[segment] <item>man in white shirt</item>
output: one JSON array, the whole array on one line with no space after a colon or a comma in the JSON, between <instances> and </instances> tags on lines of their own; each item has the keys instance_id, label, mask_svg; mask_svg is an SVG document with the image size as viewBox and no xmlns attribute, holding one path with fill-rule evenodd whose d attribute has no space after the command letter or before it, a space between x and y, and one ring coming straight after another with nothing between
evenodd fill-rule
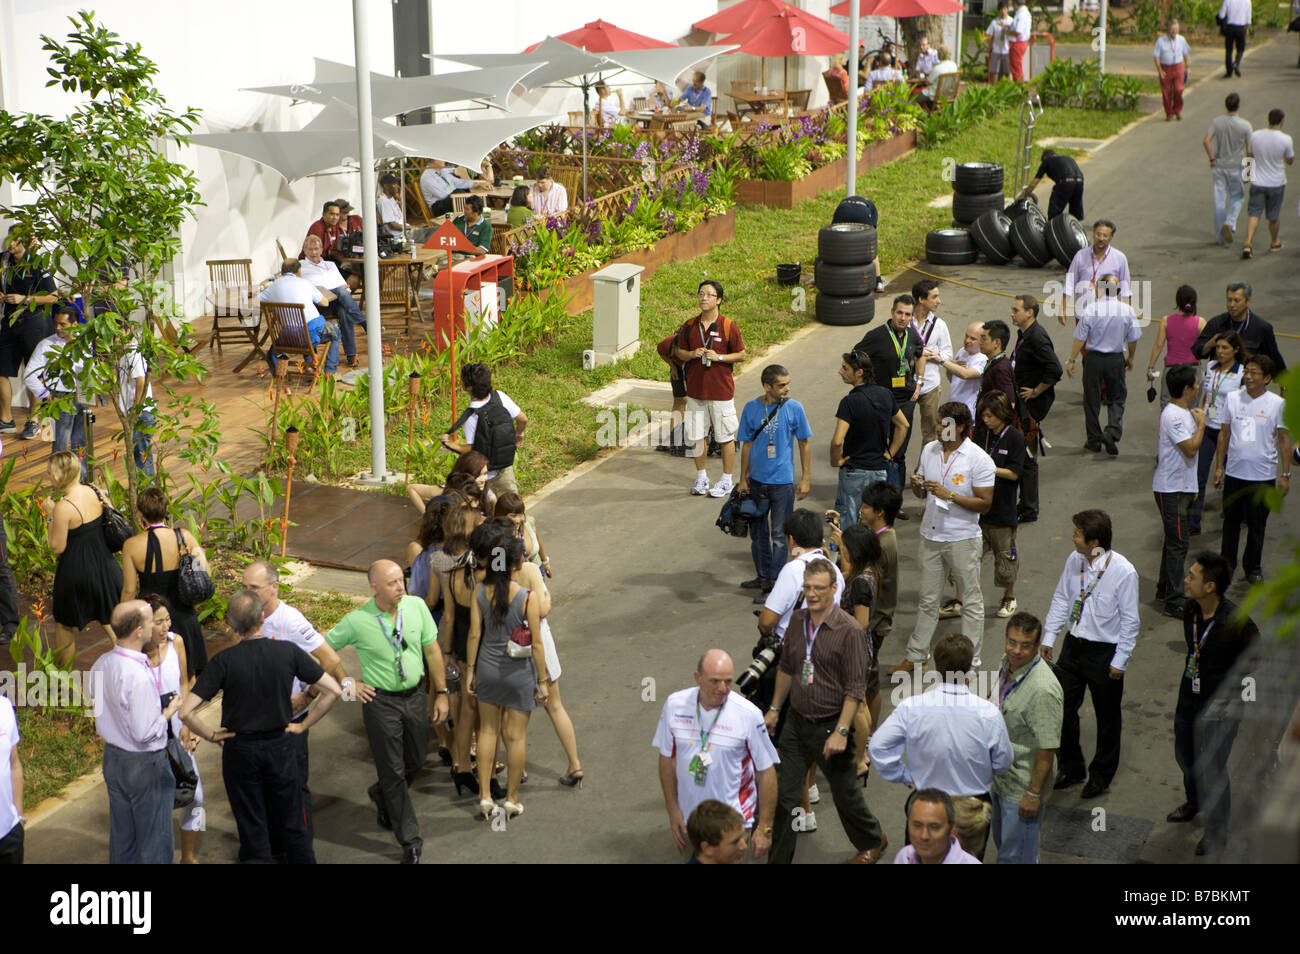
<instances>
[{"instance_id":1,"label":"man in white shirt","mask_svg":"<svg viewBox=\"0 0 1300 954\"><path fill-rule=\"evenodd\" d=\"M833 600L838 607L843 592L844 582L840 569L823 548L823 523L817 513L805 508L796 508L786 519L784 525L789 562L780 570L775 583L769 592L758 620L758 629L763 636L775 635L778 640L783 639L792 614L802 601L805 569L808 563L818 559L831 561L835 576Z\"/></svg>"},{"instance_id":2,"label":"man in white shirt","mask_svg":"<svg viewBox=\"0 0 1300 954\"><path fill-rule=\"evenodd\" d=\"M18 751L20 736L13 705L5 694L0 694L0 834L0 865L21 864L23 860L24 828L28 818L23 814L24 784L23 766Z\"/></svg>"},{"instance_id":3,"label":"man in white shirt","mask_svg":"<svg viewBox=\"0 0 1300 954\"><path fill-rule=\"evenodd\" d=\"M1226 114L1215 118L1211 123L1203 141L1203 146L1208 156L1212 172L1215 230L1219 245L1230 244L1235 233L1239 213L1244 200L1244 188L1242 178L1242 161L1252 129L1251 124L1238 115L1240 96L1234 92L1225 97Z\"/></svg>"},{"instance_id":4,"label":"man in white shirt","mask_svg":"<svg viewBox=\"0 0 1300 954\"><path fill-rule=\"evenodd\" d=\"M673 837L679 848L687 847L687 819L699 803L713 798L740 812L746 829L753 829L752 844L755 859L763 856L771 846L777 797L777 752L764 725L763 714L754 704L732 689L734 662L722 649L709 649L701 658L694 676L696 687L674 692L664 704L652 745L659 751L659 774Z\"/></svg>"},{"instance_id":5,"label":"man in white shirt","mask_svg":"<svg viewBox=\"0 0 1300 954\"><path fill-rule=\"evenodd\" d=\"M981 351L981 338L983 330L983 321L974 321L965 329L963 346L949 359L941 362L941 367L946 371L949 382L949 397L951 401L959 401L967 405L973 420L980 386L980 379L989 358Z\"/></svg>"},{"instance_id":6,"label":"man in white shirt","mask_svg":"<svg viewBox=\"0 0 1300 954\"><path fill-rule=\"evenodd\" d=\"M489 459L488 478L494 493L518 492L513 466L514 448L522 444L528 418L515 402L504 392L492 389L492 370L483 363L470 363L461 367L461 385L470 392L471 401L458 422L439 438L443 446L461 455L475 449ZM497 446L493 443L499 436L504 443L506 433L503 420L507 415L513 426L513 444ZM457 443L451 436L462 424L464 428L465 443ZM490 417L487 427L480 428L480 417ZM501 406L487 409L494 402Z\"/></svg>"},{"instance_id":7,"label":"man in white shirt","mask_svg":"<svg viewBox=\"0 0 1300 954\"><path fill-rule=\"evenodd\" d=\"M947 324L936 314L941 304L938 281L923 279L914 284L912 291L915 302L912 323L921 339L927 360L920 384L920 394L917 404L923 441L923 446L936 439L938 407L942 400L941 364L953 357L952 340Z\"/></svg>"},{"instance_id":8,"label":"man in white shirt","mask_svg":"<svg viewBox=\"0 0 1300 954\"><path fill-rule=\"evenodd\" d=\"M870 92L875 85L892 82L906 82L906 76L893 65L893 56L889 53L881 53L880 58L880 65L867 74L864 86L864 92Z\"/></svg>"},{"instance_id":9,"label":"man in white shirt","mask_svg":"<svg viewBox=\"0 0 1300 954\"><path fill-rule=\"evenodd\" d=\"M570 203L566 188L554 180L549 166L542 166L538 171L538 178L530 191L531 207L536 215L555 215L567 211Z\"/></svg>"},{"instance_id":10,"label":"man in white shirt","mask_svg":"<svg viewBox=\"0 0 1300 954\"><path fill-rule=\"evenodd\" d=\"M973 646L974 666L979 668L984 622L984 606L980 584L982 540L978 517L992 506L995 481L995 465L988 455L969 440L972 418L964 402L948 402L939 407L940 439L925 446L910 483L915 496L927 500L921 526L919 599L915 628L909 640L904 660L889 672L911 672L929 657L931 641L937 626L940 599L946 578L950 573L963 597L962 632Z\"/></svg>"},{"instance_id":11,"label":"man in white shirt","mask_svg":"<svg viewBox=\"0 0 1300 954\"><path fill-rule=\"evenodd\" d=\"M1262 553L1269 508L1265 490L1276 486L1284 498L1289 490L1291 467L1291 437L1283 421L1285 402L1281 397L1268 391L1275 369L1273 361L1266 355L1256 354L1245 361L1244 388L1228 395L1225 419L1219 432L1213 481L1214 488L1222 486L1224 498L1224 522L1221 554L1228 564L1230 573L1236 569L1241 523L1247 524L1247 540L1242 561L1248 583L1262 581Z\"/></svg>"},{"instance_id":12,"label":"man in white shirt","mask_svg":"<svg viewBox=\"0 0 1300 954\"><path fill-rule=\"evenodd\" d=\"M941 57L937 51L931 48L928 32L918 30L918 43L919 49L914 65L914 76L918 78L926 78L938 63Z\"/></svg>"},{"instance_id":13,"label":"man in white shirt","mask_svg":"<svg viewBox=\"0 0 1300 954\"><path fill-rule=\"evenodd\" d=\"M455 192L469 192L474 184L471 179L458 176L454 170L441 160L433 159L421 175L419 182L420 190L432 216L444 215L452 211L453 205L451 196Z\"/></svg>"},{"instance_id":14,"label":"man in white shirt","mask_svg":"<svg viewBox=\"0 0 1300 954\"><path fill-rule=\"evenodd\" d=\"M1084 798L1096 797L1107 789L1119 765L1122 717L1123 678L1133 652L1140 627L1137 572L1128 560L1111 549L1112 529L1110 517L1101 510L1086 510L1073 515L1075 552L1067 558L1045 621L1041 656L1052 663L1058 638L1065 629L1064 645L1054 669L1064 695L1064 712L1058 756L1059 773L1053 789L1062 789L1089 778L1082 792ZM1097 721L1097 743L1095 756L1085 772L1078 713L1086 689L1091 693Z\"/></svg>"},{"instance_id":15,"label":"man in white shirt","mask_svg":"<svg viewBox=\"0 0 1300 954\"><path fill-rule=\"evenodd\" d=\"M54 333L38 342L25 366L23 382L29 396L30 405L28 422L20 435L21 440L32 440L39 432L41 417L39 403L57 396L56 392L65 394L75 390L75 385L70 381L64 384L52 373L46 374L47 366L51 359L57 356L72 338L76 316L75 311L68 306L57 306L53 317Z\"/></svg>"},{"instance_id":16,"label":"man in white shirt","mask_svg":"<svg viewBox=\"0 0 1300 954\"><path fill-rule=\"evenodd\" d=\"M1223 0L1216 16L1221 26L1225 42L1225 79L1235 75L1241 77L1240 64L1245 49L1248 27L1252 21L1252 0Z\"/></svg>"},{"instance_id":17,"label":"man in white shirt","mask_svg":"<svg viewBox=\"0 0 1300 954\"><path fill-rule=\"evenodd\" d=\"M1283 248L1279 238L1280 216L1286 183L1286 166L1294 163L1294 150L1292 137L1280 131L1285 117L1283 110L1274 107L1268 114L1268 129L1252 133L1246 145L1246 154L1250 158L1249 175L1244 176L1251 184L1247 208L1248 218L1247 236L1243 250L1243 258L1251 259L1253 238L1261 217L1267 217L1271 239L1270 252Z\"/></svg>"},{"instance_id":18,"label":"man in white shirt","mask_svg":"<svg viewBox=\"0 0 1300 954\"><path fill-rule=\"evenodd\" d=\"M1020 0L1013 15L1009 49L1011 77L1015 82L1023 82L1026 78L1024 62L1032 27L1032 16L1025 0Z\"/></svg>"},{"instance_id":19,"label":"man in white shirt","mask_svg":"<svg viewBox=\"0 0 1300 954\"><path fill-rule=\"evenodd\" d=\"M335 263L323 257L323 245L319 237L309 234L304 243L299 276L323 292L324 303L328 311L338 320L342 349L349 365L355 367L357 363L355 332L356 326L366 327L366 321L352 295L346 282Z\"/></svg>"},{"instance_id":20,"label":"man in white shirt","mask_svg":"<svg viewBox=\"0 0 1300 954\"><path fill-rule=\"evenodd\" d=\"M1164 601L1166 615L1182 620L1185 606L1182 590L1185 560L1190 541L1190 512L1198 494L1197 462L1205 432L1205 415L1201 408L1191 408L1198 392L1196 365L1174 365L1166 374L1166 384L1172 400L1161 413L1157 446L1157 461L1152 487L1163 524L1164 536L1161 564L1155 598Z\"/></svg>"},{"instance_id":21,"label":"man in white shirt","mask_svg":"<svg viewBox=\"0 0 1300 954\"><path fill-rule=\"evenodd\" d=\"M102 769L109 799L110 817L109 856L110 864L172 864L174 847L172 818L175 779L165 752L170 717L182 707L179 693L163 708L148 657L156 642L149 604L139 599L118 604L110 618L117 645L95 662L91 669L96 729L105 743Z\"/></svg>"},{"instance_id":22,"label":"man in white shirt","mask_svg":"<svg viewBox=\"0 0 1300 954\"><path fill-rule=\"evenodd\" d=\"M995 18L986 29L986 34L989 38L988 70L987 79L990 84L997 82L1000 77L1010 75L1010 41L1013 23L1009 10L1009 0L1000 0Z\"/></svg>"},{"instance_id":23,"label":"man in white shirt","mask_svg":"<svg viewBox=\"0 0 1300 954\"><path fill-rule=\"evenodd\" d=\"M1096 452L1104 446L1111 456L1118 455L1117 445L1121 437L1127 390L1125 374L1132 370L1137 344L1142 332L1132 307L1120 300L1121 288L1117 275L1103 275L1098 284L1098 298L1084 307L1075 330L1071 355L1066 365L1067 376L1073 377L1080 352L1086 347L1083 364L1083 380L1086 435L1085 449ZM1099 417L1104 386L1108 422L1103 432Z\"/></svg>"},{"instance_id":24,"label":"man in white shirt","mask_svg":"<svg viewBox=\"0 0 1300 954\"><path fill-rule=\"evenodd\" d=\"M1183 93L1188 75L1189 46L1179 32L1179 22L1172 18L1167 25L1167 32L1156 39L1153 52L1157 73L1161 86L1163 105L1167 121L1174 119L1181 120Z\"/></svg>"},{"instance_id":25,"label":"man in white shirt","mask_svg":"<svg viewBox=\"0 0 1300 954\"><path fill-rule=\"evenodd\" d=\"M120 358L117 367L118 390L117 395L117 406L122 412L141 405L133 433L133 457L139 471L149 477L155 476L155 468L151 453L151 442L153 430L156 424L156 406L153 399L152 386L148 379L148 365L138 349L133 348Z\"/></svg>"},{"instance_id":26,"label":"man in white shirt","mask_svg":"<svg viewBox=\"0 0 1300 954\"><path fill-rule=\"evenodd\" d=\"M319 289L300 276L301 262L296 259L286 259L282 265L281 275L259 294L259 301L303 305L303 313L312 346L317 347L321 340L329 340L329 347L325 361L324 373L332 374L337 370L340 333L337 326L328 324L318 311L316 305L329 303L333 298L330 292ZM274 341L267 351L274 369Z\"/></svg>"},{"instance_id":27,"label":"man in white shirt","mask_svg":"<svg viewBox=\"0 0 1300 954\"><path fill-rule=\"evenodd\" d=\"M399 177L392 173L385 173L380 180L381 193L377 201L379 224L382 233L400 239L404 234L405 225L404 214L400 201L401 185Z\"/></svg>"}]
</instances>

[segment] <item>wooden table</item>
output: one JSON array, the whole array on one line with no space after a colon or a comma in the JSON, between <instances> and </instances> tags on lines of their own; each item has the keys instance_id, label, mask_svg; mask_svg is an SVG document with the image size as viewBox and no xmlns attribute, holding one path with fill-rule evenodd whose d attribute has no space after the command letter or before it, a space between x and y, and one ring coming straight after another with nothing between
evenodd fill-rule
<instances>
[{"instance_id":1,"label":"wooden table","mask_svg":"<svg viewBox=\"0 0 1300 954\"><path fill-rule=\"evenodd\" d=\"M501 186L494 187L492 190L482 193L488 203L494 208L504 209L510 200L517 185L522 185L530 189L537 181L532 179L525 179L517 184L512 180L505 180ZM497 222L493 221L494 227Z\"/></svg>"},{"instance_id":2,"label":"wooden table","mask_svg":"<svg viewBox=\"0 0 1300 954\"><path fill-rule=\"evenodd\" d=\"M389 301L385 302L381 294L381 309L384 304L397 305L405 309L402 314L409 319L413 309L423 321L424 317L418 293L424 277L425 266L435 263L438 257L446 255L444 251L416 246L410 254L379 259L380 283L381 291L385 284L383 274L386 270L402 268L408 269L407 287L408 291L405 302ZM343 257L343 262L360 265L364 275L364 259L359 257Z\"/></svg>"},{"instance_id":3,"label":"wooden table","mask_svg":"<svg viewBox=\"0 0 1300 954\"><path fill-rule=\"evenodd\" d=\"M644 110L631 113L630 118L636 123L651 129L668 127L671 123L697 120L703 113L696 111L679 111L657 112L650 110Z\"/></svg>"},{"instance_id":4,"label":"wooden table","mask_svg":"<svg viewBox=\"0 0 1300 954\"><path fill-rule=\"evenodd\" d=\"M743 93L734 91L729 94L737 104L737 113L742 116L749 112L758 113L767 111L772 106L785 102L787 93L783 90L769 90L769 93ZM743 111L739 108L742 104L748 108Z\"/></svg>"}]
</instances>

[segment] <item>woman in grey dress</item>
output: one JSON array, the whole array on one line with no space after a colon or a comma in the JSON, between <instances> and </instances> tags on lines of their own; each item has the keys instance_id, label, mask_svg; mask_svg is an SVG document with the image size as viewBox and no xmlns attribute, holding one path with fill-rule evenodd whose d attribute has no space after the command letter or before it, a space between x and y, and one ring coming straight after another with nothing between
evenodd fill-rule
<instances>
[{"instance_id":1,"label":"woman in grey dress","mask_svg":"<svg viewBox=\"0 0 1300 954\"><path fill-rule=\"evenodd\" d=\"M523 545L500 526L488 523L477 527L469 539L476 565L485 572L485 579L476 589L471 607L467 658L469 662L469 692L478 698L479 719L478 740L478 769L480 788L480 809L488 819L495 810L495 803L486 796L500 736L506 744L507 790L503 805L508 819L522 813L523 807L518 800L518 790L525 766L527 725L532 708L548 699L547 670L540 636L533 639L531 655L523 659L512 659L506 650L512 631L526 622L533 635L540 633L539 600L510 578L523 561Z\"/></svg>"}]
</instances>

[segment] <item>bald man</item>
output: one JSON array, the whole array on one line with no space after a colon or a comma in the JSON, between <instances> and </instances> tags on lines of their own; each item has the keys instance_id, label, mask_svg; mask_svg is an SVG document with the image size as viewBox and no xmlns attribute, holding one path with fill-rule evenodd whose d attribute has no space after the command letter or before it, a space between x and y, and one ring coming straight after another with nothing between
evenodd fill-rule
<instances>
[{"instance_id":1,"label":"bald man","mask_svg":"<svg viewBox=\"0 0 1300 954\"><path fill-rule=\"evenodd\" d=\"M335 652L349 645L355 646L361 667L361 679L355 682L355 695L363 704L363 720L377 771L377 782L367 792L377 811L377 825L392 831L403 850L402 864L419 864L423 845L408 788L425 762L428 745L428 708L421 688L426 669L435 686L434 721L441 724L449 716L444 661L437 643L437 629L425 601L405 594L403 570L392 560L378 560L369 567L368 580L374 598L346 616L325 638Z\"/></svg>"},{"instance_id":2,"label":"bald man","mask_svg":"<svg viewBox=\"0 0 1300 954\"><path fill-rule=\"evenodd\" d=\"M732 689L734 662L722 649L710 649L700 658L695 675L695 687L674 692L665 703L652 744L659 750L659 772L673 838L680 849L687 847L689 835L686 820L700 803L712 798L742 813L746 829L753 829L753 857L761 857L770 849L777 792L775 764L780 760L764 726L761 710Z\"/></svg>"},{"instance_id":3,"label":"bald man","mask_svg":"<svg viewBox=\"0 0 1300 954\"><path fill-rule=\"evenodd\" d=\"M946 371L950 384L949 401L961 401L970 408L973 420L977 420L975 410L976 400L979 391L980 379L988 359L982 352L980 345L983 323L977 320L966 327L963 347L946 360L941 361L942 368ZM940 360L938 353L930 353L926 356L931 360Z\"/></svg>"}]
</instances>

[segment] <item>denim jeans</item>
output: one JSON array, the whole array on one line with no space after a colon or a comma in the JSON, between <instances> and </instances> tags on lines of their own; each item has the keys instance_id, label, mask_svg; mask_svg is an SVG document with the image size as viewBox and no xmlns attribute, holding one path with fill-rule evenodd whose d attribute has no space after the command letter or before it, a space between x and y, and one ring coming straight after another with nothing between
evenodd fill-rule
<instances>
[{"instance_id":1,"label":"denim jeans","mask_svg":"<svg viewBox=\"0 0 1300 954\"><path fill-rule=\"evenodd\" d=\"M140 472L149 477L155 476L155 469L151 453L151 445L152 433L147 430L142 430L138 428L152 429L156 423L156 418L153 412L147 411L142 411L137 422L137 428L133 433L133 453L135 464Z\"/></svg>"},{"instance_id":2,"label":"denim jeans","mask_svg":"<svg viewBox=\"0 0 1300 954\"><path fill-rule=\"evenodd\" d=\"M324 372L333 374L337 370L339 359L340 330L326 323L323 317L318 316L308 321L307 326L311 342L314 347L318 347L322 339L330 342L325 361Z\"/></svg>"},{"instance_id":3,"label":"denim jeans","mask_svg":"<svg viewBox=\"0 0 1300 954\"><path fill-rule=\"evenodd\" d=\"M750 479L748 485L759 515L751 524L751 551L758 578L764 581L775 581L787 560L787 550L783 525L794 506L794 484L768 484Z\"/></svg>"},{"instance_id":4,"label":"denim jeans","mask_svg":"<svg viewBox=\"0 0 1300 954\"><path fill-rule=\"evenodd\" d=\"M835 507L840 516L841 531L858 523L858 513L862 500L862 492L867 485L874 482L887 482L888 476L886 470L857 470L846 465L840 468Z\"/></svg>"},{"instance_id":5,"label":"denim jeans","mask_svg":"<svg viewBox=\"0 0 1300 954\"><path fill-rule=\"evenodd\" d=\"M110 864L172 864L174 846L172 817L175 787L175 780L164 750L136 753L108 744L103 753L103 772L110 807Z\"/></svg>"},{"instance_id":6,"label":"denim jeans","mask_svg":"<svg viewBox=\"0 0 1300 954\"><path fill-rule=\"evenodd\" d=\"M1231 231L1235 233L1238 219L1245 197L1245 191L1240 168L1233 169L1216 167L1212 171L1214 214L1214 227L1216 240L1222 243L1221 229L1225 223L1229 225Z\"/></svg>"},{"instance_id":7,"label":"denim jeans","mask_svg":"<svg viewBox=\"0 0 1300 954\"><path fill-rule=\"evenodd\" d=\"M53 451L70 450L75 451L85 446L84 418L85 407L77 403L75 412L62 412L55 418ZM55 393L54 398L62 398L69 395L63 393Z\"/></svg>"},{"instance_id":8,"label":"denim jeans","mask_svg":"<svg viewBox=\"0 0 1300 954\"><path fill-rule=\"evenodd\" d=\"M1215 456L1218 436L1221 428L1211 428L1207 424L1199 453L1197 469L1199 491L1189 514L1190 533L1199 533L1202 528L1202 517L1208 480Z\"/></svg>"},{"instance_id":9,"label":"denim jeans","mask_svg":"<svg viewBox=\"0 0 1300 954\"><path fill-rule=\"evenodd\" d=\"M366 321L346 285L331 290L337 299L327 307L327 311L338 320L343 353L350 358L356 356L355 326L360 325L365 328Z\"/></svg>"},{"instance_id":10,"label":"denim jeans","mask_svg":"<svg viewBox=\"0 0 1300 954\"><path fill-rule=\"evenodd\" d=\"M1045 806L1040 803L1038 815L1033 819L1025 819L1019 816L1019 801L1004 799L994 792L992 796L993 804L992 833L997 850L997 864L1039 864L1039 834Z\"/></svg>"}]
</instances>

